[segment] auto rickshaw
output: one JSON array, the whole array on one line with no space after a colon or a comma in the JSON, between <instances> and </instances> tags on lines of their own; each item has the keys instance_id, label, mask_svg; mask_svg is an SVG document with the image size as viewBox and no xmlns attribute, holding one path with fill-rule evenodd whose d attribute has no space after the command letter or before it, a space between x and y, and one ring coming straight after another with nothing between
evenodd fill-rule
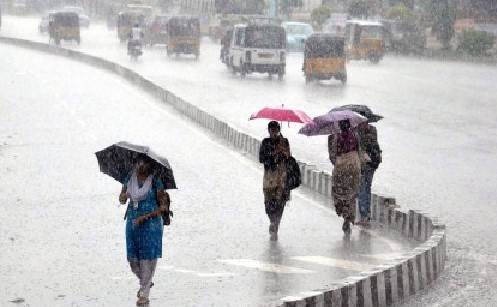
<instances>
[{"instance_id":1,"label":"auto rickshaw","mask_svg":"<svg viewBox=\"0 0 497 307\"><path fill-rule=\"evenodd\" d=\"M56 12L54 13L50 13L48 19L48 24L49 40L55 42L56 45L59 45L61 40L75 40L79 45L81 41L80 36L80 32L79 17L77 13L71 12Z\"/></svg>"},{"instance_id":2,"label":"auto rickshaw","mask_svg":"<svg viewBox=\"0 0 497 307\"><path fill-rule=\"evenodd\" d=\"M384 30L382 23L376 21L360 20L348 20L346 27L345 35L347 42L347 46L346 50L348 58L356 60L369 60L373 63L378 63L383 57L385 53Z\"/></svg>"},{"instance_id":3,"label":"auto rickshaw","mask_svg":"<svg viewBox=\"0 0 497 307\"><path fill-rule=\"evenodd\" d=\"M200 34L200 26L199 19L195 17L173 17L168 20L167 27L168 32L167 51L167 55L170 56L173 54L193 54L197 59L199 56Z\"/></svg>"},{"instance_id":4,"label":"auto rickshaw","mask_svg":"<svg viewBox=\"0 0 497 307\"><path fill-rule=\"evenodd\" d=\"M117 35L121 43L124 43L129 37L131 33L133 25L137 24L141 27L145 27L145 15L141 13L135 12L119 12L117 20Z\"/></svg>"},{"instance_id":5,"label":"auto rickshaw","mask_svg":"<svg viewBox=\"0 0 497 307\"><path fill-rule=\"evenodd\" d=\"M313 80L327 80L334 78L345 84L347 80L346 59L344 49L344 38L336 36L330 33L314 33L306 39L304 50L304 62L302 70L304 71L306 83L308 83Z\"/></svg>"}]
</instances>

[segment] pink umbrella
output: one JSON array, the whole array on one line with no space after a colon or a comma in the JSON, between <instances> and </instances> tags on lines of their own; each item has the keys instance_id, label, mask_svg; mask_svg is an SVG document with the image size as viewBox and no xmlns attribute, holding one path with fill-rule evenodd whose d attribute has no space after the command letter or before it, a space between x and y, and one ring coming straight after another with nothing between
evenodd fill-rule
<instances>
[{"instance_id":1,"label":"pink umbrella","mask_svg":"<svg viewBox=\"0 0 497 307\"><path fill-rule=\"evenodd\" d=\"M266 107L256 112L251 115L250 120L261 118L273 120L283 122L290 122L307 123L312 122L312 119L304 112L300 110L294 110L285 108L283 107Z\"/></svg>"}]
</instances>

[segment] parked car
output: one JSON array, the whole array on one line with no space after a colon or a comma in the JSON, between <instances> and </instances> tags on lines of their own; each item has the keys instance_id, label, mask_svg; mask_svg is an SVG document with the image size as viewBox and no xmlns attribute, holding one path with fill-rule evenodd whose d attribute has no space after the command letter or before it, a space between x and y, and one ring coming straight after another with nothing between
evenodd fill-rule
<instances>
[{"instance_id":1,"label":"parked car","mask_svg":"<svg viewBox=\"0 0 497 307\"><path fill-rule=\"evenodd\" d=\"M305 41L313 32L313 29L311 25L306 23L300 22L292 22L283 22L282 25L286 32L287 42L287 46L288 50L301 51L304 49Z\"/></svg>"},{"instance_id":2,"label":"parked car","mask_svg":"<svg viewBox=\"0 0 497 307\"><path fill-rule=\"evenodd\" d=\"M239 72L242 79L247 74L255 72L260 73L267 73L271 76L276 73L281 81L286 71L286 34L285 29L281 26L267 24L263 25L235 25L229 51L229 61L228 66L232 69L233 73Z\"/></svg>"},{"instance_id":3,"label":"parked car","mask_svg":"<svg viewBox=\"0 0 497 307\"><path fill-rule=\"evenodd\" d=\"M90 24L90 20L88 16L82 7L72 6L66 6L60 11L67 12L72 12L78 14L79 19L79 23L81 27L84 27L88 28Z\"/></svg>"}]
</instances>

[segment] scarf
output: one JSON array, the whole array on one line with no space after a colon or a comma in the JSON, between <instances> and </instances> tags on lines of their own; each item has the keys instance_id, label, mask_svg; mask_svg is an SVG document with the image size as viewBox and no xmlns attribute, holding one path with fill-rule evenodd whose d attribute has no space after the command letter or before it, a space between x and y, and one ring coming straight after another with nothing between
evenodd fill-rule
<instances>
[{"instance_id":1,"label":"scarf","mask_svg":"<svg viewBox=\"0 0 497 307\"><path fill-rule=\"evenodd\" d=\"M146 199L149 191L151 189L153 176L151 175L147 177L143 184L141 188L139 186L136 169L134 169L132 174L127 184L127 189L126 193L130 198L132 202L137 204L138 202Z\"/></svg>"}]
</instances>

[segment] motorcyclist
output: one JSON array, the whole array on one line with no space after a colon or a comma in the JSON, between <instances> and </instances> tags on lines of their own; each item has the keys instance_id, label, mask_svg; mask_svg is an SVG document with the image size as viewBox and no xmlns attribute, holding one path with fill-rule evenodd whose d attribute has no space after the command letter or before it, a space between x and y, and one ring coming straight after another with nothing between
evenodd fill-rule
<instances>
[{"instance_id":1,"label":"motorcyclist","mask_svg":"<svg viewBox=\"0 0 497 307\"><path fill-rule=\"evenodd\" d=\"M140 50L143 44L143 42L144 34L142 28L138 25L140 24L134 24L129 35L127 48L128 50L128 54L130 54L132 49L136 46L138 46Z\"/></svg>"}]
</instances>

